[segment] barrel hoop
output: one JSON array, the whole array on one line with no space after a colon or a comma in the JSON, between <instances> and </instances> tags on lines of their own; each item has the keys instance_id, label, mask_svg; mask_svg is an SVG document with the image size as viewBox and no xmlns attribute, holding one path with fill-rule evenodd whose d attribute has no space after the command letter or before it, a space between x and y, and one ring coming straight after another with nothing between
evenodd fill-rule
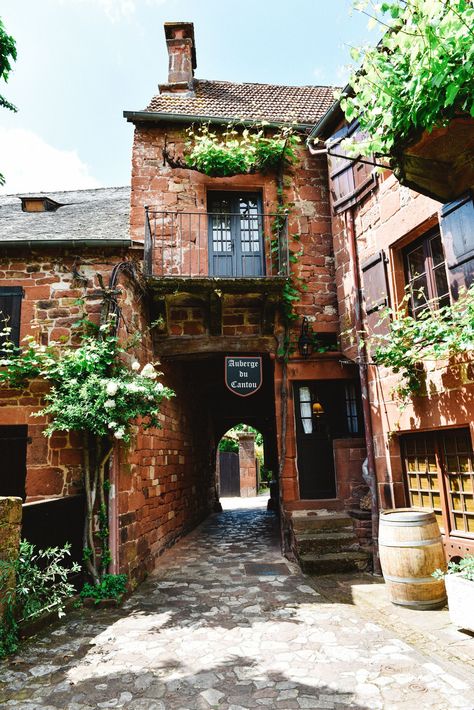
<instances>
[{"instance_id":1,"label":"barrel hoop","mask_svg":"<svg viewBox=\"0 0 474 710\"><path fill-rule=\"evenodd\" d=\"M410 607L419 610L434 608L446 605L447 597L445 596L439 598L435 600L425 601L417 600L419 601L410 601L400 600L394 601L392 602L398 606Z\"/></svg>"},{"instance_id":2,"label":"barrel hoop","mask_svg":"<svg viewBox=\"0 0 474 710\"><path fill-rule=\"evenodd\" d=\"M408 584L420 584L433 583L439 580L435 580L435 578L431 577L409 578L411 577L400 577L389 575L384 574L384 580L397 583Z\"/></svg>"},{"instance_id":3,"label":"barrel hoop","mask_svg":"<svg viewBox=\"0 0 474 710\"><path fill-rule=\"evenodd\" d=\"M414 521L404 521L388 520L381 518L380 521L380 525L394 526L399 527L420 527L420 522L427 522L431 524L437 521L436 520L428 521L426 519L422 520Z\"/></svg>"},{"instance_id":4,"label":"barrel hoop","mask_svg":"<svg viewBox=\"0 0 474 710\"><path fill-rule=\"evenodd\" d=\"M383 542L379 540L379 544L384 547L408 547L406 548L414 547L412 548L420 547L437 544L442 542L441 536L431 539L416 541L389 542Z\"/></svg>"}]
</instances>

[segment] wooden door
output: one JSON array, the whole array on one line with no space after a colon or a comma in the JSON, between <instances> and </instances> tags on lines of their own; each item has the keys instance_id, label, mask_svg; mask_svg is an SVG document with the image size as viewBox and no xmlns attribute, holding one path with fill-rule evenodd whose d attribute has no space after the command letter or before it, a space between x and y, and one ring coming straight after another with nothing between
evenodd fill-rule
<instances>
[{"instance_id":1,"label":"wooden door","mask_svg":"<svg viewBox=\"0 0 474 710\"><path fill-rule=\"evenodd\" d=\"M257 193L222 192L209 193L208 201L209 223L209 274L213 276L232 277L256 277L264 275L263 218L261 212L261 199Z\"/></svg>"},{"instance_id":2,"label":"wooden door","mask_svg":"<svg viewBox=\"0 0 474 710\"><path fill-rule=\"evenodd\" d=\"M322 415L318 417L313 416L312 405L316 400L321 401L315 383L297 383L294 388L297 446L297 459L300 499L328 499L336 497L335 472L331 429L327 411Z\"/></svg>"},{"instance_id":3,"label":"wooden door","mask_svg":"<svg viewBox=\"0 0 474 710\"><path fill-rule=\"evenodd\" d=\"M229 497L240 496L240 472L239 457L238 453L228 452L219 452L219 459L220 493L220 497Z\"/></svg>"}]
</instances>

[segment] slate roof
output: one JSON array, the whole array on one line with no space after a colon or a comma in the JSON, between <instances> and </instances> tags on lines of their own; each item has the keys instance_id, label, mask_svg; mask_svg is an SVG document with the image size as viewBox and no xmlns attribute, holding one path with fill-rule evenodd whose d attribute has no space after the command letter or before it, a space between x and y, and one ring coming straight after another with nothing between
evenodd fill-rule
<instances>
[{"instance_id":1,"label":"slate roof","mask_svg":"<svg viewBox=\"0 0 474 710\"><path fill-rule=\"evenodd\" d=\"M296 121L300 125L314 125L327 111L334 102L335 87L321 86L287 86L253 83L235 83L224 81L194 80L195 97L177 93L162 93L154 96L146 109L146 112L208 117L215 118L253 120L283 123Z\"/></svg>"},{"instance_id":2,"label":"slate roof","mask_svg":"<svg viewBox=\"0 0 474 710\"><path fill-rule=\"evenodd\" d=\"M55 211L32 213L22 211L20 195L0 195L0 245L30 241L39 242L69 242L73 243L117 241L130 243L129 226L130 200L130 187L117 187L72 191L37 193L21 193L21 196L39 196L48 197L64 205Z\"/></svg>"}]
</instances>

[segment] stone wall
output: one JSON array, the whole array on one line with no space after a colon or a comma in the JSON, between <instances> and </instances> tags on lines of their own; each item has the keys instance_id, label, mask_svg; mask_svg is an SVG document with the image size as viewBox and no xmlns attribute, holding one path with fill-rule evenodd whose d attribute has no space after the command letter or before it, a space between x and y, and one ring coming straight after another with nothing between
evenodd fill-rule
<instances>
[{"instance_id":1,"label":"stone wall","mask_svg":"<svg viewBox=\"0 0 474 710\"><path fill-rule=\"evenodd\" d=\"M393 392L400 379L392 370L369 362L368 368L371 414L380 500L383 507L407 505L398 434L410 432L456 426L470 427L474 439L473 421L474 417L474 369L468 358L464 357L459 361L426 363L426 389L403 409ZM378 178L378 184L373 192L354 208L354 220L359 266L383 248L388 259L387 270L391 306L395 306L403 299L405 280L401 248L438 225L439 203L401 186L391 173L387 171ZM333 217L334 244L340 330L347 335L341 339L344 356L356 358L354 331L355 293L349 251L349 234L344 213Z\"/></svg>"},{"instance_id":2,"label":"stone wall","mask_svg":"<svg viewBox=\"0 0 474 710\"><path fill-rule=\"evenodd\" d=\"M15 562L18 556L20 538L22 514L22 502L20 498L8 497L0 497L0 561L11 563ZM15 587L15 575L13 569L10 574L0 588L0 624L3 617L5 605L5 597Z\"/></svg>"},{"instance_id":3,"label":"stone wall","mask_svg":"<svg viewBox=\"0 0 474 710\"><path fill-rule=\"evenodd\" d=\"M160 417L163 428L142 432L140 428L129 449L117 447L114 457L118 463L119 477L118 512L119 516L118 553L120 568L134 579L140 579L153 568L157 556L176 539L205 517L214 504L215 496L207 422L199 411L199 404L189 397L190 387L182 370L164 374L164 382L176 390L176 398L164 403ZM67 251L44 246L41 250L1 254L2 285L22 286L24 290L21 319L21 338L31 334L42 345L58 342L73 345L77 340L72 327L83 314L98 324L102 302L98 273L107 287L113 267L122 261L139 257L135 250L100 251L83 249L81 256ZM0 425L28 425L26 502L70 495L82 491L82 443L79 434L57 432L49 439L43 435L46 419L30 417L43 406L47 385L38 379L22 391L0 388ZM146 297L125 275L121 275L117 285L123 318L120 323L119 334L124 339L138 329L143 335L133 354L142 364L154 360ZM192 322L194 314L191 309L188 316Z\"/></svg>"},{"instance_id":4,"label":"stone wall","mask_svg":"<svg viewBox=\"0 0 474 710\"><path fill-rule=\"evenodd\" d=\"M247 433L239 433L238 437L239 441L239 457L240 479L240 497L252 497L257 495L256 480L257 471L256 470L255 443L255 435Z\"/></svg>"},{"instance_id":5,"label":"stone wall","mask_svg":"<svg viewBox=\"0 0 474 710\"><path fill-rule=\"evenodd\" d=\"M154 126L139 124L135 130L132 164L131 233L133 240L144 240L145 220L145 204L161 211L207 213L207 191L212 190L239 190L261 193L263 210L267 214L274 213L277 206L275 175L240 175L229 178L212 178L195 171L173 168L163 164L163 147L176 156L183 155L186 128L161 123ZM290 248L299 254L297 263L291 265L294 275L303 278L307 286L295 308L299 316L309 316L313 321L313 329L318 332L336 332L338 327L331 229L325 157L311 157L303 144L298 149L298 164L287 171L285 182L285 201L291 204L289 225ZM165 268L167 274L175 273L179 265L176 260L180 261L186 274L186 254L177 253L175 261L170 256ZM231 322L223 323L231 335L235 326L247 327L250 334L255 330L255 322ZM207 227L202 242L203 253L200 263L207 265ZM175 232L167 237L172 241L177 239ZM227 318L241 315L229 313ZM200 238L193 233L193 240ZM155 266L161 269L161 262ZM296 234L298 241L292 239Z\"/></svg>"}]
</instances>

